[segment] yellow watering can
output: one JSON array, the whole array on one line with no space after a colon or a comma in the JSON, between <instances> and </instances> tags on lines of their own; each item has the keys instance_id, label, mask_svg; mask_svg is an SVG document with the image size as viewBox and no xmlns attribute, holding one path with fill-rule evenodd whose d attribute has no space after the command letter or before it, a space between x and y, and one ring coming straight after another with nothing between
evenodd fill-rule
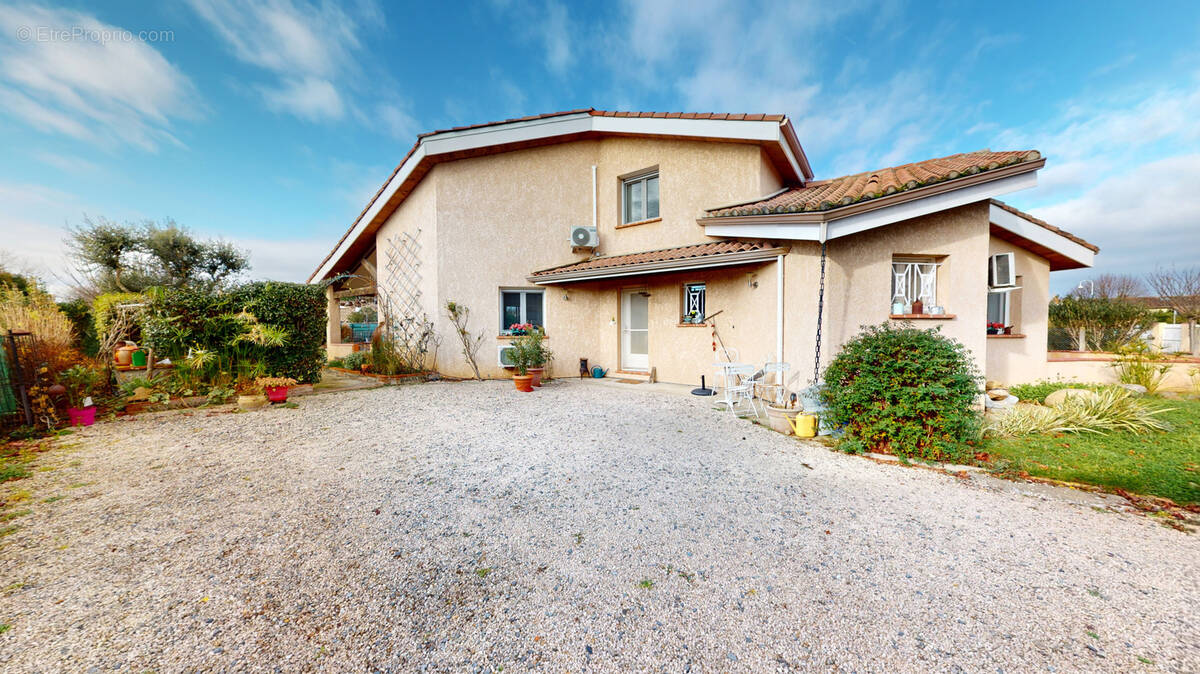
<instances>
[{"instance_id":1,"label":"yellow watering can","mask_svg":"<svg viewBox=\"0 0 1200 674\"><path fill-rule=\"evenodd\" d=\"M817 419L815 415L801 414L790 417L786 417L796 436L803 438L811 438L816 435Z\"/></svg>"}]
</instances>

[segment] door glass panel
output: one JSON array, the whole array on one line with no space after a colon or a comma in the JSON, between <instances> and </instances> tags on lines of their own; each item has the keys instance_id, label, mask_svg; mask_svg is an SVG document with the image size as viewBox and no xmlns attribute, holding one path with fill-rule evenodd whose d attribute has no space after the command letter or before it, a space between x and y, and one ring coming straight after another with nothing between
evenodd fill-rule
<instances>
[{"instance_id":1,"label":"door glass panel","mask_svg":"<svg viewBox=\"0 0 1200 674\"><path fill-rule=\"evenodd\" d=\"M526 322L535 326L544 327L543 316L543 294L539 292L534 293L525 293L526 305Z\"/></svg>"},{"instance_id":2,"label":"door glass panel","mask_svg":"<svg viewBox=\"0 0 1200 674\"><path fill-rule=\"evenodd\" d=\"M651 178L646 181L646 219L651 219L659 217L659 179L657 176Z\"/></svg>"},{"instance_id":3,"label":"door glass panel","mask_svg":"<svg viewBox=\"0 0 1200 674\"><path fill-rule=\"evenodd\" d=\"M648 326L648 297L644 296L639 293L634 293L630 295L630 329L646 329Z\"/></svg>"},{"instance_id":4,"label":"door glass panel","mask_svg":"<svg viewBox=\"0 0 1200 674\"><path fill-rule=\"evenodd\" d=\"M630 354L648 354L648 331L644 330L635 330L630 333Z\"/></svg>"}]
</instances>

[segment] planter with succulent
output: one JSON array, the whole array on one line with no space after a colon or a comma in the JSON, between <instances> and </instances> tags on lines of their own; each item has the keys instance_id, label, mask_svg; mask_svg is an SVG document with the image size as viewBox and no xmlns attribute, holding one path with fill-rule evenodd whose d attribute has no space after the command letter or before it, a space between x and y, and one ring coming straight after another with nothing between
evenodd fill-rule
<instances>
[{"instance_id":1,"label":"planter with succulent","mask_svg":"<svg viewBox=\"0 0 1200 674\"><path fill-rule=\"evenodd\" d=\"M96 370L85 365L77 364L62 372L59 383L64 386L68 401L68 417L72 426L91 426L95 420L96 409L91 397L100 381L100 373Z\"/></svg>"},{"instance_id":2,"label":"planter with succulent","mask_svg":"<svg viewBox=\"0 0 1200 674\"><path fill-rule=\"evenodd\" d=\"M294 386L297 382L295 379L286 377L260 377L255 382L265 391L268 401L272 403L283 403L287 401L289 387Z\"/></svg>"},{"instance_id":3,"label":"planter with succulent","mask_svg":"<svg viewBox=\"0 0 1200 674\"><path fill-rule=\"evenodd\" d=\"M236 385L236 391L238 395L237 402L238 407L244 409L257 409L262 407L267 404L267 399L263 392L263 388L258 382L258 377L240 377Z\"/></svg>"}]
</instances>

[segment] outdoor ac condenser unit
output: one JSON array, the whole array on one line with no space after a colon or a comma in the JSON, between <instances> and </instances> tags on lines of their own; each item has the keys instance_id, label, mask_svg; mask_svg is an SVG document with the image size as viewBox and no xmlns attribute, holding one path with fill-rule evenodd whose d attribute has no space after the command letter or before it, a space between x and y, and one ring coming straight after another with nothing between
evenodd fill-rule
<instances>
[{"instance_id":1,"label":"outdoor ac condenser unit","mask_svg":"<svg viewBox=\"0 0 1200 674\"><path fill-rule=\"evenodd\" d=\"M579 226L571 228L571 246L577 248L596 248L599 244L598 233L596 227Z\"/></svg>"},{"instance_id":2,"label":"outdoor ac condenser unit","mask_svg":"<svg viewBox=\"0 0 1200 674\"><path fill-rule=\"evenodd\" d=\"M515 363L512 356L513 355L514 347L510 345L498 345L498 366L508 368L515 367Z\"/></svg>"}]
</instances>

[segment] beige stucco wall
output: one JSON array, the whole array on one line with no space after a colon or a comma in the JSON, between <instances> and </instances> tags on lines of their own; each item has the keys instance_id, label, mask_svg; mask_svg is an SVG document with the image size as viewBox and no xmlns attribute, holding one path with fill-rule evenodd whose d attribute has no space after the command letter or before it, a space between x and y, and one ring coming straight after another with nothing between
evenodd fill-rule
<instances>
[{"instance_id":1,"label":"beige stucco wall","mask_svg":"<svg viewBox=\"0 0 1200 674\"><path fill-rule=\"evenodd\" d=\"M989 255L1014 252L1014 267L1020 289L1011 293L1010 304L1010 321L1014 327L1013 332L1026 335L1022 338L991 337L987 339L987 379L1007 385L1037 381L1046 377L1046 360L1050 266L1046 259L998 238L990 236Z\"/></svg>"},{"instance_id":2,"label":"beige stucco wall","mask_svg":"<svg viewBox=\"0 0 1200 674\"><path fill-rule=\"evenodd\" d=\"M889 320L892 257L898 255L945 256L938 274L938 302L953 319L913 320L917 328L941 327L942 333L961 342L971 351L982 373L986 362L986 307L987 275L986 262L989 244L988 204L977 203L862 232L829 242L822 363L827 364L842 343L859 333L860 326L878 324Z\"/></svg>"},{"instance_id":3,"label":"beige stucco wall","mask_svg":"<svg viewBox=\"0 0 1200 674\"><path fill-rule=\"evenodd\" d=\"M377 307L382 321L388 304L398 313L407 293L400 275L393 274L392 267L405 267L399 243L406 234L414 236L419 247L419 265L415 273L420 311L428 315L430 320L437 324L439 314L437 257L439 249L437 208L438 182L427 176L380 228L376 235L376 267L378 288ZM415 278L410 272L409 278Z\"/></svg>"},{"instance_id":4,"label":"beige stucco wall","mask_svg":"<svg viewBox=\"0 0 1200 674\"><path fill-rule=\"evenodd\" d=\"M1098 360L1052 360L1047 363L1045 379L1071 381L1076 382L1109 384L1119 382L1115 371L1111 365L1111 360L1105 356L1097 356ZM1174 362L1161 386L1161 389L1181 391L1192 390L1193 382L1189 372L1200 365L1193 362Z\"/></svg>"},{"instance_id":5,"label":"beige stucco wall","mask_svg":"<svg viewBox=\"0 0 1200 674\"><path fill-rule=\"evenodd\" d=\"M499 338L500 288L536 288L525 279L532 271L586 259L586 253L571 253L569 227L592 224L592 165L597 166L600 253L610 255L712 241L695 222L704 207L761 196L765 185L777 189L778 176L760 165L767 159L756 145L635 138L606 138L517 151L438 165L425 180L437 182L437 306L451 300L467 305L473 313L472 329L487 334L479 359L484 376L503 377L509 373L496 365L496 347L506 341ZM619 343L618 289L626 285L645 285L651 293L651 364L662 381L692 382L699 378L686 348L669 345L708 343L707 331L697 328L677 328L680 279L662 276L656 279L568 285L565 300L562 287L546 287L545 305L547 331L556 357L554 375L576 375L580 356L607 367L617 363ZM660 177L660 220L632 227L620 227L620 177L657 165ZM458 340L439 313L442 342L438 368L450 375L467 376L471 372L461 355ZM774 294L754 320L747 308L730 312L729 336L741 339L760 320L774 320ZM709 301L745 302L737 287L744 272L719 273ZM755 300L773 291L773 276L754 291ZM712 361L710 347L705 362ZM773 326L767 339L774 340Z\"/></svg>"}]
</instances>

